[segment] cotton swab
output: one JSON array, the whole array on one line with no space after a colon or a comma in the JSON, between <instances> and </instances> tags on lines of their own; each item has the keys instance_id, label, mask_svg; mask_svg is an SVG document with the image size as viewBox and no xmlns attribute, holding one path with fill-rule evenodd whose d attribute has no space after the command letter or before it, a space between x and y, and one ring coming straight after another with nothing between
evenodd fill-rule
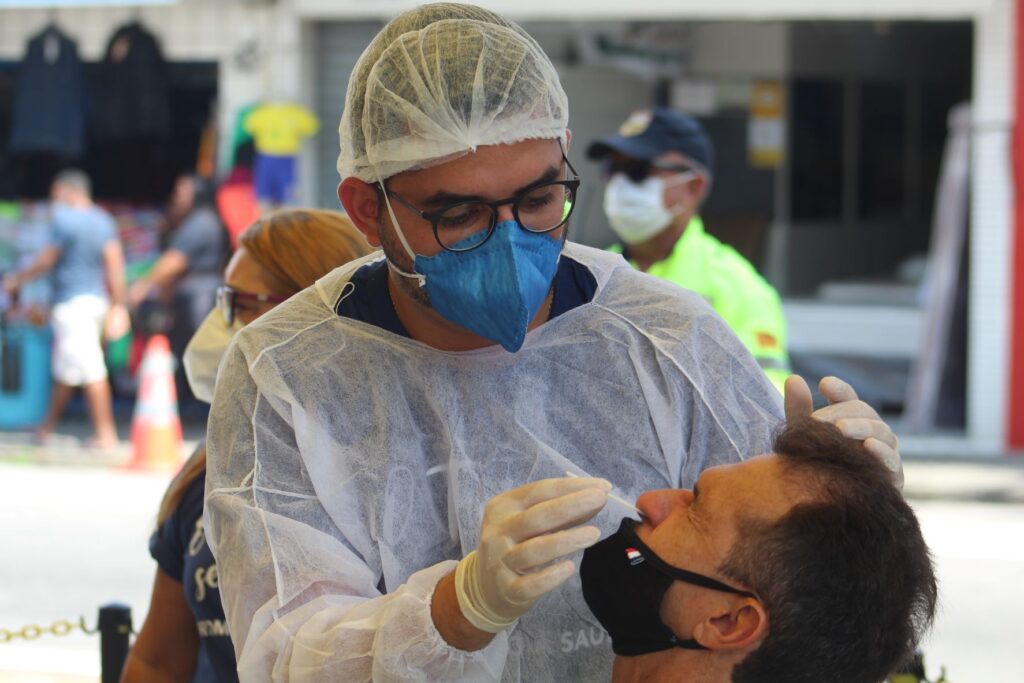
<instances>
[{"instance_id":1,"label":"cotton swab","mask_svg":"<svg viewBox=\"0 0 1024 683\"><path fill-rule=\"evenodd\" d=\"M609 492L607 497L632 511L642 518L647 518L637 507L618 496ZM565 471L566 476L575 478L580 476L569 471Z\"/></svg>"}]
</instances>

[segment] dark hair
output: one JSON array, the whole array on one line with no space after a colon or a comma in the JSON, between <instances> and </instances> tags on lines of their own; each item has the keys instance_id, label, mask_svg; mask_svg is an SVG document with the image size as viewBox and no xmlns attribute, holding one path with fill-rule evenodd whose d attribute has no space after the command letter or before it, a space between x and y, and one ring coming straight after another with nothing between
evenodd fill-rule
<instances>
[{"instance_id":1,"label":"dark hair","mask_svg":"<svg viewBox=\"0 0 1024 683\"><path fill-rule=\"evenodd\" d=\"M82 170L72 168L63 170L57 173L53 182L54 185L61 185L75 190L87 196L91 196L91 182L89 176Z\"/></svg>"},{"instance_id":2,"label":"dark hair","mask_svg":"<svg viewBox=\"0 0 1024 683\"><path fill-rule=\"evenodd\" d=\"M192 206L196 208L201 207L214 207L216 199L216 186L212 181L197 174L187 173L179 177L188 181L192 187L193 195Z\"/></svg>"},{"instance_id":3,"label":"dark hair","mask_svg":"<svg viewBox=\"0 0 1024 683\"><path fill-rule=\"evenodd\" d=\"M914 514L893 482L890 471L856 441L845 438L835 426L809 418L788 424L776 437L773 450L782 458L786 473L808 483L817 494L817 502L796 504L782 519L771 523L748 520L740 524L740 536L719 571L755 591L763 601L768 614L768 634L760 646L733 669L733 683L816 683L827 680L848 683L878 683L905 662L932 621L937 601L937 586L930 554Z\"/></svg>"}]
</instances>

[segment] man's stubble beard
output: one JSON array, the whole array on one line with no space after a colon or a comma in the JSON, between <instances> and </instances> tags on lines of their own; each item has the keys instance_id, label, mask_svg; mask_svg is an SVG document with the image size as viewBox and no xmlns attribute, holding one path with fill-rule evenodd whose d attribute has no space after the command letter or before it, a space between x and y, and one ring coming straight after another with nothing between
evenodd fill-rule
<instances>
[{"instance_id":1,"label":"man's stubble beard","mask_svg":"<svg viewBox=\"0 0 1024 683\"><path fill-rule=\"evenodd\" d=\"M381 240L381 247L387 260L396 267L407 273L415 273L413 260L409 257L394 230L387 221L382 219L378 233ZM394 278L399 288L418 305L432 310L425 288L420 286L420 280L394 273Z\"/></svg>"}]
</instances>

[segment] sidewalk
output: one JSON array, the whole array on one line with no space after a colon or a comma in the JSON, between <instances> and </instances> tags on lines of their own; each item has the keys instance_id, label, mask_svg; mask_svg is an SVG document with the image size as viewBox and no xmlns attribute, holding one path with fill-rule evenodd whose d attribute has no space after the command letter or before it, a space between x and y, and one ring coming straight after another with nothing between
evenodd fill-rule
<instances>
[{"instance_id":1,"label":"sidewalk","mask_svg":"<svg viewBox=\"0 0 1024 683\"><path fill-rule=\"evenodd\" d=\"M132 453L130 438L131 432L130 420L119 418L116 423L120 440L118 447L112 450L91 448L86 445L91 435L91 424L85 419L66 419L44 444L39 444L31 430L17 431L0 431L0 462L7 463L92 467L114 467L126 465L130 462ZM190 455L199 441L205 438L206 421L192 421L182 420L183 440L183 459Z\"/></svg>"},{"instance_id":2,"label":"sidewalk","mask_svg":"<svg viewBox=\"0 0 1024 683\"><path fill-rule=\"evenodd\" d=\"M955 458L917 457L904 460L905 496L912 500L942 500L949 501L1024 504L1024 456L1004 456L997 458Z\"/></svg>"}]
</instances>

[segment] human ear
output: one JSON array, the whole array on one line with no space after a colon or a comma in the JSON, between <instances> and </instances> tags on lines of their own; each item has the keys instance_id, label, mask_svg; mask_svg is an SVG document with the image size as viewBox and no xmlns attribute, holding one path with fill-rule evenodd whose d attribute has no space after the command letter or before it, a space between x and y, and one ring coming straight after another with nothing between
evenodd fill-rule
<instances>
[{"instance_id":1,"label":"human ear","mask_svg":"<svg viewBox=\"0 0 1024 683\"><path fill-rule=\"evenodd\" d=\"M767 613L762 603L757 598L744 597L735 599L731 606L699 622L694 628L693 637L697 642L710 650L744 650L756 648L768 631L768 620Z\"/></svg>"},{"instance_id":2,"label":"human ear","mask_svg":"<svg viewBox=\"0 0 1024 683\"><path fill-rule=\"evenodd\" d=\"M380 226L380 202L379 195L375 187L355 177L347 177L339 184L337 194L351 221L364 236L368 243L374 247L380 247L381 243L379 234Z\"/></svg>"},{"instance_id":3,"label":"human ear","mask_svg":"<svg viewBox=\"0 0 1024 683\"><path fill-rule=\"evenodd\" d=\"M708 178L702 173L698 173L695 177L684 185L684 191L686 194L686 203L690 206L696 206L701 202L704 197L708 187Z\"/></svg>"}]
</instances>

